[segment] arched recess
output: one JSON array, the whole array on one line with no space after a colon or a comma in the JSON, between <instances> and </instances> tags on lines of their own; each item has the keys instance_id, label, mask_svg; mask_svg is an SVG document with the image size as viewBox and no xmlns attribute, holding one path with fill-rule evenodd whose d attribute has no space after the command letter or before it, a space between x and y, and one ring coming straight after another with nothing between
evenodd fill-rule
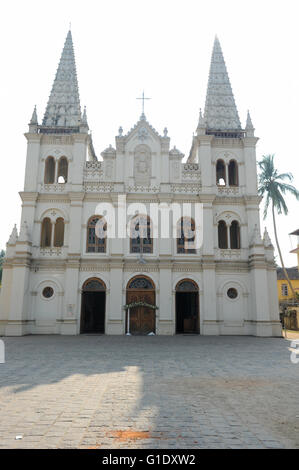
<instances>
[{"instance_id":1,"label":"arched recess","mask_svg":"<svg viewBox=\"0 0 299 470\"><path fill-rule=\"evenodd\" d=\"M222 249L227 249L228 247L228 239L227 226L225 221L224 220L220 220L218 223L218 247Z\"/></svg>"},{"instance_id":2,"label":"arched recess","mask_svg":"<svg viewBox=\"0 0 299 470\"><path fill-rule=\"evenodd\" d=\"M178 222L177 227L177 253L186 253L184 254L196 253L195 244L195 223L193 219L189 217L181 217Z\"/></svg>"},{"instance_id":3,"label":"arched recess","mask_svg":"<svg viewBox=\"0 0 299 470\"><path fill-rule=\"evenodd\" d=\"M183 279L178 282L176 286L176 334L200 333L199 304L199 290L198 286L196 282L190 279Z\"/></svg>"},{"instance_id":4,"label":"arched recess","mask_svg":"<svg viewBox=\"0 0 299 470\"><path fill-rule=\"evenodd\" d=\"M60 158L58 162L58 166L57 181L60 183L67 183L68 177L68 162L67 158L63 156L63 157Z\"/></svg>"},{"instance_id":5,"label":"arched recess","mask_svg":"<svg viewBox=\"0 0 299 470\"><path fill-rule=\"evenodd\" d=\"M233 249L239 249L241 248L240 231L240 226L238 221L234 220L231 222L230 229L230 248Z\"/></svg>"},{"instance_id":6,"label":"arched recess","mask_svg":"<svg viewBox=\"0 0 299 470\"><path fill-rule=\"evenodd\" d=\"M230 160L229 164L228 165L228 180L229 186L239 186L238 165L236 161L237 160Z\"/></svg>"},{"instance_id":7,"label":"arched recess","mask_svg":"<svg viewBox=\"0 0 299 470\"><path fill-rule=\"evenodd\" d=\"M90 278L83 284L82 291L81 311L80 332L81 334L86 333L92 333L105 334L105 321L106 299L106 285L100 278Z\"/></svg>"},{"instance_id":8,"label":"arched recess","mask_svg":"<svg viewBox=\"0 0 299 470\"><path fill-rule=\"evenodd\" d=\"M44 182L46 184L53 184L55 181L55 166L56 166L54 157L50 156L46 158L45 163Z\"/></svg>"},{"instance_id":9,"label":"arched recess","mask_svg":"<svg viewBox=\"0 0 299 470\"><path fill-rule=\"evenodd\" d=\"M42 222L41 231L41 237L40 246L44 248L49 247L51 246L52 238L52 225L51 221L49 217L45 217Z\"/></svg>"},{"instance_id":10,"label":"arched recess","mask_svg":"<svg viewBox=\"0 0 299 470\"><path fill-rule=\"evenodd\" d=\"M133 217L130 222L130 253L153 253L152 223L150 217L142 214L137 214L139 215Z\"/></svg>"},{"instance_id":11,"label":"arched recess","mask_svg":"<svg viewBox=\"0 0 299 470\"><path fill-rule=\"evenodd\" d=\"M62 247L64 244L64 226L65 226L63 217L62 219L60 216L56 221L54 231L54 247Z\"/></svg>"},{"instance_id":12,"label":"arched recess","mask_svg":"<svg viewBox=\"0 0 299 470\"><path fill-rule=\"evenodd\" d=\"M216 184L221 186L225 186L226 184L226 169L224 160L220 159L216 161Z\"/></svg>"},{"instance_id":13,"label":"arched recess","mask_svg":"<svg viewBox=\"0 0 299 470\"><path fill-rule=\"evenodd\" d=\"M143 334L155 333L156 329L156 305L155 285L151 278L144 275L138 275L129 280L127 285L126 296L126 303L128 307L126 310L126 332L130 332L132 334Z\"/></svg>"}]
</instances>

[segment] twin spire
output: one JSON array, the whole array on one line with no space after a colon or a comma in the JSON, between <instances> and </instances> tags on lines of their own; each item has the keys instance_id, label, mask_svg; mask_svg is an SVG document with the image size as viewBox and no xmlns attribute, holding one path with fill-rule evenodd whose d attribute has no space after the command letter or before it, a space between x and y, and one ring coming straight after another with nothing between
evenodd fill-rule
<instances>
[{"instance_id":1,"label":"twin spire","mask_svg":"<svg viewBox=\"0 0 299 470\"><path fill-rule=\"evenodd\" d=\"M76 132L75 128L79 130L80 126L88 129L86 110L81 114L80 100L78 86L74 51L71 31L69 30L65 42L51 92L43 119L42 126L48 127L71 128ZM214 43L209 75L204 115L200 112L200 116L197 131L200 134L206 131L209 133L217 132L237 132L242 131L241 125L230 82L225 63L219 40L216 35ZM252 135L254 130L252 124L249 113L248 112L246 128ZM37 126L37 114L35 108L29 125Z\"/></svg>"},{"instance_id":2,"label":"twin spire","mask_svg":"<svg viewBox=\"0 0 299 470\"><path fill-rule=\"evenodd\" d=\"M62 53L51 92L48 102L43 120L43 126L52 127L79 127L81 122L81 111L77 77L74 51L71 31L69 31L67 35Z\"/></svg>"}]
</instances>

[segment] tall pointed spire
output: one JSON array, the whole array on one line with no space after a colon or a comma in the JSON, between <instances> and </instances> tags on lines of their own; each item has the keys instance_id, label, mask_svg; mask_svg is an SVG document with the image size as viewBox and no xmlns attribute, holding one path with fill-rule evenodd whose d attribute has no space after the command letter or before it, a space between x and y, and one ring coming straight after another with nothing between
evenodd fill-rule
<instances>
[{"instance_id":1,"label":"tall pointed spire","mask_svg":"<svg viewBox=\"0 0 299 470\"><path fill-rule=\"evenodd\" d=\"M214 43L211 61L208 84L205 107L204 115L206 122L207 129L224 131L241 130L241 125L231 86L224 59L219 40L216 35Z\"/></svg>"},{"instance_id":2,"label":"tall pointed spire","mask_svg":"<svg viewBox=\"0 0 299 470\"><path fill-rule=\"evenodd\" d=\"M52 89L48 102L43 121L43 126L58 127L78 127L80 124L81 116L81 112L79 95L73 44L71 31L69 31L67 35Z\"/></svg>"}]
</instances>

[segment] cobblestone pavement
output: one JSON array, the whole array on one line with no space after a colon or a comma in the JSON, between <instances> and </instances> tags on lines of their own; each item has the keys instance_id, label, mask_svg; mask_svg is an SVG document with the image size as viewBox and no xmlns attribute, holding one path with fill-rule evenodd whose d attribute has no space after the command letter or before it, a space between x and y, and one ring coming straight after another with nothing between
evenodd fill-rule
<instances>
[{"instance_id":1,"label":"cobblestone pavement","mask_svg":"<svg viewBox=\"0 0 299 470\"><path fill-rule=\"evenodd\" d=\"M299 365L290 362L289 341L281 338L177 336L173 337L40 336L29 336L18 338L4 338L6 349L6 364L0 364L0 447L5 448L234 448L299 448ZM16 440L17 435L23 435L22 439Z\"/></svg>"}]
</instances>

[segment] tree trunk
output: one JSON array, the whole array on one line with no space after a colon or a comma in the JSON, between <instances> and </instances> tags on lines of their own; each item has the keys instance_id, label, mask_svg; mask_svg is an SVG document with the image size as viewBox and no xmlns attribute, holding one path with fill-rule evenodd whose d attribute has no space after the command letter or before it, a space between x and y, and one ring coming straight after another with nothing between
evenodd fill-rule
<instances>
[{"instance_id":1,"label":"tree trunk","mask_svg":"<svg viewBox=\"0 0 299 470\"><path fill-rule=\"evenodd\" d=\"M272 201L272 212L274 231L277 249L279 254L281 265L286 279L288 283L292 293L292 294L295 300L296 299L296 295L293 287L288 275L286 268L285 268L283 260L282 255L278 241L275 216L274 205Z\"/></svg>"}]
</instances>

